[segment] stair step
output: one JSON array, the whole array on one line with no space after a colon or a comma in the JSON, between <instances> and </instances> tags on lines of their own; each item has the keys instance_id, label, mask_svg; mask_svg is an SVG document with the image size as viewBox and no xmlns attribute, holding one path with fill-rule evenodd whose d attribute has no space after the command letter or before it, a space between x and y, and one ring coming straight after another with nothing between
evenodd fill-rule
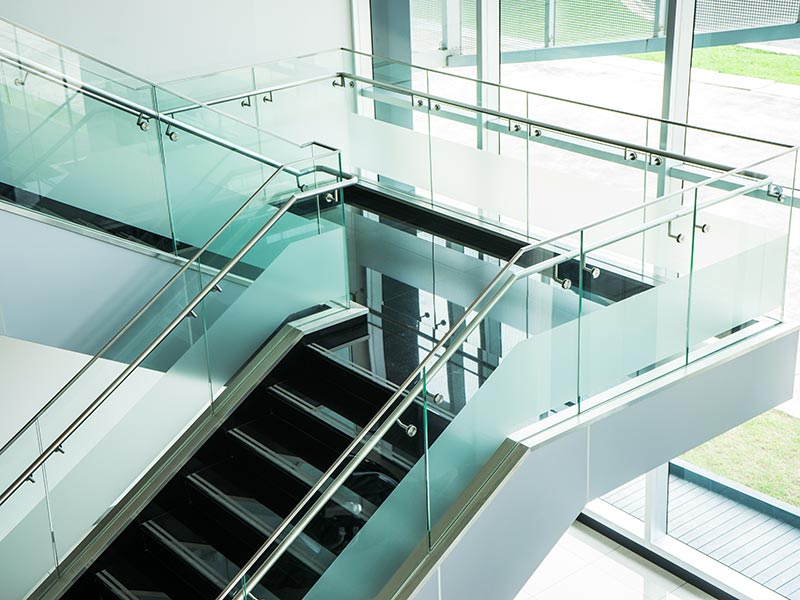
<instances>
[{"instance_id":1,"label":"stair step","mask_svg":"<svg viewBox=\"0 0 800 600\"><path fill-rule=\"evenodd\" d=\"M301 458L293 455L279 453L268 447L247 431L245 426L228 430L229 435L277 467L288 473L311 488L322 476L323 472ZM346 487L342 485L332 497L332 501L340 507L354 516L365 521L374 513L376 507L371 503Z\"/></svg>"},{"instance_id":2,"label":"stair step","mask_svg":"<svg viewBox=\"0 0 800 600\"><path fill-rule=\"evenodd\" d=\"M140 590L130 590L106 570L95 573L96 579L119 600L172 600L166 593L160 591Z\"/></svg>"},{"instance_id":3,"label":"stair step","mask_svg":"<svg viewBox=\"0 0 800 600\"><path fill-rule=\"evenodd\" d=\"M288 404L300 410L321 424L332 428L352 439L361 432L362 427L325 406L288 388L285 384L274 384L268 388L272 393ZM379 442L372 451L389 463L399 466L404 472L408 472L413 466L415 461L403 451L396 448L384 439Z\"/></svg>"},{"instance_id":4,"label":"stair step","mask_svg":"<svg viewBox=\"0 0 800 600\"><path fill-rule=\"evenodd\" d=\"M219 589L223 589L239 571L239 567L209 544L201 542L192 542L179 540L157 522L153 521L148 521L142 524L142 528L154 539L175 556ZM259 585L253 590L248 590L248 596L256 600L279 600L275 595Z\"/></svg>"},{"instance_id":5,"label":"stair step","mask_svg":"<svg viewBox=\"0 0 800 600\"><path fill-rule=\"evenodd\" d=\"M284 519L253 498L231 495L225 493L199 474L195 473L187 476L188 481L225 509L259 532L266 539L274 532ZM318 575L322 574L335 559L335 555L326 548L309 537L305 533L301 533L297 540L290 546L289 553Z\"/></svg>"}]
</instances>

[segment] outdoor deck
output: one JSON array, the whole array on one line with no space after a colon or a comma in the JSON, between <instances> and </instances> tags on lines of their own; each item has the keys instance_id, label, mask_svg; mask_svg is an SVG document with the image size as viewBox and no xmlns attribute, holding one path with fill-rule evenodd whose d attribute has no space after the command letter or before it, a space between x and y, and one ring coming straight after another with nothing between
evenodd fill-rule
<instances>
[{"instance_id":1,"label":"outdoor deck","mask_svg":"<svg viewBox=\"0 0 800 600\"><path fill-rule=\"evenodd\" d=\"M800 600L800 528L696 484L670 474L669 485L668 530L672 536L756 581L791 600ZM640 477L602 497L605 501L639 519L644 519L645 501L644 477Z\"/></svg>"}]
</instances>

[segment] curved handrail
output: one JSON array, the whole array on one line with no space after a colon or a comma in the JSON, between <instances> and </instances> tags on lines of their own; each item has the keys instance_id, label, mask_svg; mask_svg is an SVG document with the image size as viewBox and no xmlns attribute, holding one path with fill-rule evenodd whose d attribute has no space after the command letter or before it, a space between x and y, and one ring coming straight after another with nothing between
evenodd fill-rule
<instances>
[{"instance_id":1,"label":"curved handrail","mask_svg":"<svg viewBox=\"0 0 800 600\"><path fill-rule=\"evenodd\" d=\"M530 244L519 249L495 276L399 387L342 452L218 596L216 600L225 600L245 576L249 585L257 585L270 569L364 459L423 390L422 371L429 377L436 374L506 292L518 279L553 268L562 262L573 259L582 254L582 250L575 250L549 259L509 275L450 346L439 357L435 356L467 320L469 316L519 260L529 251L553 244L560 240L633 211L642 209L642 204L625 212L545 241ZM766 177L751 184L697 206L686 206L626 232L621 237L634 235L737 196L749 193L770 184L772 178ZM691 191L726 177L747 171L763 163L796 151L799 147L795 147L747 166L735 169L685 189L663 196L650 204ZM287 534L251 576L247 574L285 532ZM303 514L296 525L291 524L319 492L317 499ZM244 600L241 590L234 596L234 600ZM593 245L592 250L602 247L606 242ZM339 470L349 457L350 461L340 472ZM392 406L402 398L398 405L389 413ZM371 431L377 426L375 432L366 440Z\"/></svg>"},{"instance_id":2,"label":"curved handrail","mask_svg":"<svg viewBox=\"0 0 800 600\"><path fill-rule=\"evenodd\" d=\"M128 365L115 379L22 473L0 496L0 506L64 443L133 372L208 294L215 290L218 284L231 270L259 241L272 227L297 201L342 189L356 183L358 179L354 175L343 174L346 178L336 182L294 194L284 203L256 233L226 264L194 298L178 314L154 339L137 358ZM194 259L186 264L180 272L184 272L193 263ZM227 226L231 221L230 219L223 228ZM266 185L272 177L261 186ZM163 287L159 294L163 292Z\"/></svg>"}]
</instances>

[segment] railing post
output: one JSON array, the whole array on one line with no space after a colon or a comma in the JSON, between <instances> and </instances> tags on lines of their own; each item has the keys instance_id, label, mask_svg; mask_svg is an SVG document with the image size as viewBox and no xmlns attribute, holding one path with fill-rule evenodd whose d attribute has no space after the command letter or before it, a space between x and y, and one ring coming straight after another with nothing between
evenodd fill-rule
<instances>
[{"instance_id":1,"label":"railing post","mask_svg":"<svg viewBox=\"0 0 800 600\"><path fill-rule=\"evenodd\" d=\"M457 55L461 54L462 41L461 32L461 13L460 0L442 0L442 19L443 35L441 49L447 51L447 56Z\"/></svg>"},{"instance_id":2,"label":"railing post","mask_svg":"<svg viewBox=\"0 0 800 600\"><path fill-rule=\"evenodd\" d=\"M478 53L477 58L477 79L488 84L500 84L500 0L476 0L477 38ZM494 85L487 85L477 83L478 106L497 111L499 107L499 89ZM477 139L477 147L481 149L490 147L489 132L485 130L485 119L479 113L476 117ZM494 134L498 147L499 145L499 134Z\"/></svg>"},{"instance_id":3,"label":"railing post","mask_svg":"<svg viewBox=\"0 0 800 600\"><path fill-rule=\"evenodd\" d=\"M668 480L669 464L665 463L645 474L645 542L656 542L667 534L668 516Z\"/></svg>"},{"instance_id":4,"label":"railing post","mask_svg":"<svg viewBox=\"0 0 800 600\"><path fill-rule=\"evenodd\" d=\"M543 0L545 4L544 27L544 47L550 47L555 45L555 20L556 0Z\"/></svg>"}]
</instances>

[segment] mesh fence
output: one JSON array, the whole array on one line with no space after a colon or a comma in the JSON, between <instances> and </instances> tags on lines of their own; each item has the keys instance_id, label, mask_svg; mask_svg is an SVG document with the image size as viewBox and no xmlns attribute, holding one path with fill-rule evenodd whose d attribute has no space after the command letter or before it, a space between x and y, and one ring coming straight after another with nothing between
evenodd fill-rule
<instances>
[{"instance_id":1,"label":"mesh fence","mask_svg":"<svg viewBox=\"0 0 800 600\"><path fill-rule=\"evenodd\" d=\"M554 0L554 21L550 25L553 35L549 45L562 46L646 38L653 36L655 0ZM541 48L546 46L547 12L550 0L501 0L500 6L501 36L501 51L511 51ZM476 53L476 0L461 0L462 47L465 54Z\"/></svg>"},{"instance_id":2,"label":"mesh fence","mask_svg":"<svg viewBox=\"0 0 800 600\"><path fill-rule=\"evenodd\" d=\"M565 46L648 38L653 36L654 22L655 0L555 0L555 27L554 46Z\"/></svg>"},{"instance_id":3,"label":"mesh fence","mask_svg":"<svg viewBox=\"0 0 800 600\"><path fill-rule=\"evenodd\" d=\"M501 50L505 52L541 48L547 46L567 46L650 38L654 36L656 0L500 0ZM723 31L796 23L800 18L800 0L698 0L695 30L699 33ZM412 36L415 49L438 49L442 36L442 9L440 0L412 0ZM476 16L476 0L460 0L462 48L464 55L477 53ZM554 4L553 21L550 25L552 37L547 45L547 7L550 2Z\"/></svg>"},{"instance_id":4,"label":"mesh fence","mask_svg":"<svg viewBox=\"0 0 800 600\"><path fill-rule=\"evenodd\" d=\"M461 34L462 54L477 54L476 10L477 10L476 0L460 0Z\"/></svg>"},{"instance_id":5,"label":"mesh fence","mask_svg":"<svg viewBox=\"0 0 800 600\"><path fill-rule=\"evenodd\" d=\"M695 31L698 33L727 31L777 25L797 23L800 16L800 0L698 0L696 11Z\"/></svg>"},{"instance_id":6,"label":"mesh fence","mask_svg":"<svg viewBox=\"0 0 800 600\"><path fill-rule=\"evenodd\" d=\"M428 52L440 49L443 37L443 20L441 0L410 0L412 52Z\"/></svg>"},{"instance_id":7,"label":"mesh fence","mask_svg":"<svg viewBox=\"0 0 800 600\"><path fill-rule=\"evenodd\" d=\"M545 32L546 22L545 15L549 0L501 0L500 4L501 16L501 51L511 51L545 47Z\"/></svg>"}]
</instances>

